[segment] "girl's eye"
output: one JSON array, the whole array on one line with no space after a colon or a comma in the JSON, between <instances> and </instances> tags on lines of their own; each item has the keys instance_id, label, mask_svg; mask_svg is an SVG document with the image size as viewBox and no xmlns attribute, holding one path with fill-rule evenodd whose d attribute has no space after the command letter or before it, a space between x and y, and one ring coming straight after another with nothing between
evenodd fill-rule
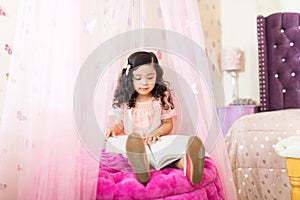
<instances>
[{"instance_id":1,"label":"girl's eye","mask_svg":"<svg viewBox=\"0 0 300 200\"><path fill-rule=\"evenodd\" d=\"M151 80L155 77L148 77L148 80Z\"/></svg>"},{"instance_id":2,"label":"girl's eye","mask_svg":"<svg viewBox=\"0 0 300 200\"><path fill-rule=\"evenodd\" d=\"M135 80L141 80L141 78L139 77L134 77Z\"/></svg>"}]
</instances>

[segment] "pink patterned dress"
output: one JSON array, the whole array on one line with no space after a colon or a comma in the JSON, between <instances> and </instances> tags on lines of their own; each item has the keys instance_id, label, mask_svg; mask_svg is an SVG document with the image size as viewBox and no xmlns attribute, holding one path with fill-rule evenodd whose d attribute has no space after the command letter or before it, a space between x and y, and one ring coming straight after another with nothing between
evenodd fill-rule
<instances>
[{"instance_id":1,"label":"pink patterned dress","mask_svg":"<svg viewBox=\"0 0 300 200\"><path fill-rule=\"evenodd\" d=\"M114 109L114 116L119 120L123 120L124 132L125 134L136 133L140 134L142 136L146 136L161 125L161 120L174 117L176 114L174 109L170 109L166 110L162 108L162 104L161 101L154 98L153 97L150 101L146 102L136 102L135 107L128 109L126 105L123 105L119 108Z\"/></svg>"}]
</instances>

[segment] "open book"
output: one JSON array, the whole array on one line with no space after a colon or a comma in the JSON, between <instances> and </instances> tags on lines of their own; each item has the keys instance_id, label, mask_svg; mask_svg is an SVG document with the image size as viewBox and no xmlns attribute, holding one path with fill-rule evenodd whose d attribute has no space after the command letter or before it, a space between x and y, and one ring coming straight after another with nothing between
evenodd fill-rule
<instances>
[{"instance_id":1,"label":"open book","mask_svg":"<svg viewBox=\"0 0 300 200\"><path fill-rule=\"evenodd\" d=\"M158 170L168 165L181 158L185 155L186 147L188 140L189 136L181 135L168 135L166 136L162 136L160 141L157 141L155 144L145 145L146 152L150 165L154 168ZM127 135L122 135L115 138L111 137L107 140L106 148L106 152L126 155L126 145Z\"/></svg>"}]
</instances>

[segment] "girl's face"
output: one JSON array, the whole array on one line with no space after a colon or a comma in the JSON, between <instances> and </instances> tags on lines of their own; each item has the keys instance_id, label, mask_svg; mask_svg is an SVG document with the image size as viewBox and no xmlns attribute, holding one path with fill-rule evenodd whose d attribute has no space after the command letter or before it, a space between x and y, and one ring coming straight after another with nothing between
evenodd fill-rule
<instances>
[{"instance_id":1,"label":"girl's face","mask_svg":"<svg viewBox=\"0 0 300 200\"><path fill-rule=\"evenodd\" d=\"M145 96L149 96L151 92L155 85L156 79L156 71L153 66L153 64L147 64L139 66L134 72L133 70L133 83L135 91L140 95Z\"/></svg>"}]
</instances>

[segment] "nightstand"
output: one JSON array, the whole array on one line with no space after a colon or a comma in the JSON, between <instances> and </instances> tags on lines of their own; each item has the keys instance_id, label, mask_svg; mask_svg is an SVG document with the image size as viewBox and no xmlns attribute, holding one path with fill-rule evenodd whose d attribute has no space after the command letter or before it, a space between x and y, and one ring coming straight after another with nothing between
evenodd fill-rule
<instances>
[{"instance_id":1,"label":"nightstand","mask_svg":"<svg viewBox=\"0 0 300 200\"><path fill-rule=\"evenodd\" d=\"M218 107L218 114L220 121L222 129L224 135L226 135L226 134L228 130L236 120L242 116L255 113L258 111L258 107L254 105L238 105L234 106Z\"/></svg>"}]
</instances>

